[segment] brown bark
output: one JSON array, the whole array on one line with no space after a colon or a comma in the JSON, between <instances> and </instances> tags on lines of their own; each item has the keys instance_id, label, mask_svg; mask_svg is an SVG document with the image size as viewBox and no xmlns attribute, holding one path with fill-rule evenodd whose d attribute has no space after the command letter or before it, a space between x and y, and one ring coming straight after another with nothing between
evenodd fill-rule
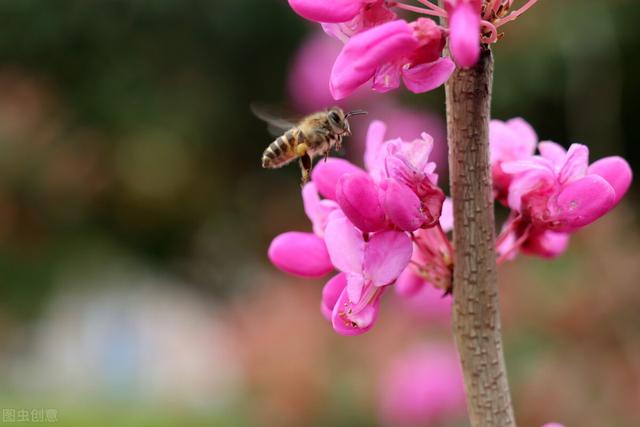
<instances>
[{"instance_id":1,"label":"brown bark","mask_svg":"<svg viewBox=\"0 0 640 427\"><path fill-rule=\"evenodd\" d=\"M502 427L515 425L502 346L496 268L494 212L489 156L488 134L493 70L493 57L489 48L484 47L478 64L472 69L457 69L446 85L447 119L451 192L454 209L454 224L455 262L453 288L454 302L453 327L464 375L468 411L472 427Z\"/></svg>"}]
</instances>

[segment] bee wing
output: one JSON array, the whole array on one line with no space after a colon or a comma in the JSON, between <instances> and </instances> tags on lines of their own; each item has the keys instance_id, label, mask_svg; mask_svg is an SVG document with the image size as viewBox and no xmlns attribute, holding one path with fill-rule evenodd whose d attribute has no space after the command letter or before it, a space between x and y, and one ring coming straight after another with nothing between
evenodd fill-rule
<instances>
[{"instance_id":1,"label":"bee wing","mask_svg":"<svg viewBox=\"0 0 640 427\"><path fill-rule=\"evenodd\" d=\"M274 137L280 136L288 130L296 126L296 122L294 121L283 118L279 115L271 112L271 109L260 105L252 104L249 106L254 115L268 124L268 132Z\"/></svg>"}]
</instances>

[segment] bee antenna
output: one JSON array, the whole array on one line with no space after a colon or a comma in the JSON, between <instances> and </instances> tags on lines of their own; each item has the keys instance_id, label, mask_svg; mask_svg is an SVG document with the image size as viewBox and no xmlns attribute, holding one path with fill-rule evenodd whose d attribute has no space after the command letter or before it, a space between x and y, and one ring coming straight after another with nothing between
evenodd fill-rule
<instances>
[{"instance_id":1,"label":"bee antenna","mask_svg":"<svg viewBox=\"0 0 640 427\"><path fill-rule=\"evenodd\" d=\"M352 110L346 114L345 119L350 117L353 116L364 115L368 114L367 111L361 110Z\"/></svg>"}]
</instances>

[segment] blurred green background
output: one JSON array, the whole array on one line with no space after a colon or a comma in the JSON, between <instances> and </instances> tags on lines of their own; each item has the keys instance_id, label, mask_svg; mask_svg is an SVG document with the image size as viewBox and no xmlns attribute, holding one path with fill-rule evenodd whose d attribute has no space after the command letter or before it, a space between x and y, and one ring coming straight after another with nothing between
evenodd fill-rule
<instances>
[{"instance_id":1,"label":"blurred green background","mask_svg":"<svg viewBox=\"0 0 640 427\"><path fill-rule=\"evenodd\" d=\"M377 426L375 391L376 375L398 351L416 342L449 341L448 327L393 314L394 301L385 306L378 326L366 336L348 339L335 336L318 311L320 284L285 277L268 263L265 252L271 238L287 229L309 230L300 202L297 167L270 172L260 168L259 157L271 138L249 111L250 102L295 106L288 81L295 55L317 28L296 16L283 1L108 0L0 1L0 406L4 409L55 408L60 425ZM638 185L634 185L623 204L610 215L574 237L568 254L553 262L521 258L500 270L507 361L520 426L536 426L555 419L574 426L640 426L640 242L638 232ZM592 159L619 153L639 171L640 7L636 0L543 0L516 22L504 27L505 37L495 48L494 116L503 120L520 115L533 124L542 139L588 144ZM392 98L395 105L421 112L442 129L443 94L441 89L418 97L401 92L369 96L363 103L372 108ZM354 158L358 150L355 142L346 153ZM460 420L440 425L464 426Z\"/></svg>"}]
</instances>

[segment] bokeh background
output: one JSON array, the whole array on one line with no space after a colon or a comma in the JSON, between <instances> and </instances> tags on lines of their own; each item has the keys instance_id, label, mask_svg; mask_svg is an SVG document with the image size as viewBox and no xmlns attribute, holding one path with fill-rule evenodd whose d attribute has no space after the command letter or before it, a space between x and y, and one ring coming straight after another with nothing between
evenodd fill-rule
<instances>
[{"instance_id":1,"label":"bokeh background","mask_svg":"<svg viewBox=\"0 0 640 427\"><path fill-rule=\"evenodd\" d=\"M414 411L422 425L452 427L468 425L455 395L456 373L445 368L428 371L452 348L446 303L433 293L410 303L388 294L377 326L363 337L337 337L318 311L322 283L289 278L269 264L265 252L271 238L284 230L309 230L300 199L297 167L268 172L259 167L261 152L271 140L264 125L250 114L250 102L272 104L301 113L329 105L326 76L339 46L277 0L59 0L0 1L0 403L4 423L114 426L335 426L410 425L411 398L419 408L430 407L430 396L453 392L450 407ZM521 257L499 269L507 361L519 425L535 427L553 419L575 427L632 427L640 425L640 246L637 184L611 215L574 236L569 253L552 262ZM636 0L543 0L521 19L504 27L505 37L495 48L494 117L504 119L521 115L533 124L542 139L588 144L593 159L620 153L639 171L640 7ZM360 93L347 104L372 111L358 122L345 155L358 163L366 124L375 117L389 122L391 136L415 137L423 129L435 135L438 155L445 157L443 94L441 90L420 96ZM428 364L410 372L424 372L432 394L420 401L421 388L400 372L418 358Z\"/></svg>"}]
</instances>

